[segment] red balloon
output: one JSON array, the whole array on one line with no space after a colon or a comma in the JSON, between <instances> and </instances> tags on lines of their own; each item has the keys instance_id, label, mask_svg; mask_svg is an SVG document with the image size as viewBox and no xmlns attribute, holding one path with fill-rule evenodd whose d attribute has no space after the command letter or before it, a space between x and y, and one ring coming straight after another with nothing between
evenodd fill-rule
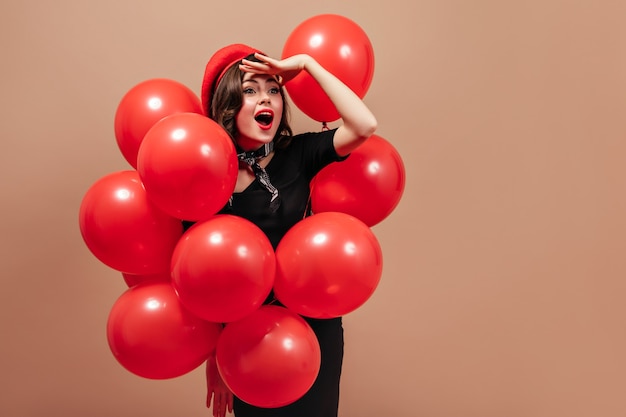
<instances>
[{"instance_id":1,"label":"red balloon","mask_svg":"<svg viewBox=\"0 0 626 417\"><path fill-rule=\"evenodd\" d=\"M169 270L166 272L150 274L138 274L122 273L123 278L128 287L131 287L138 284L143 283L166 282L171 282L171 276Z\"/></svg>"},{"instance_id":2,"label":"red balloon","mask_svg":"<svg viewBox=\"0 0 626 417\"><path fill-rule=\"evenodd\" d=\"M354 21L342 16L330 14L322 14L308 19L299 24L288 37L283 48L282 58L304 53L313 57L325 68L352 89L359 97L363 98L368 90L372 80L374 71L374 54L372 45L366 33ZM335 107L319 85L309 74L303 71L294 78L286 83L285 87L295 105L308 116L315 120L322 122L331 122L337 120L340 116Z\"/></svg>"},{"instance_id":3,"label":"red balloon","mask_svg":"<svg viewBox=\"0 0 626 417\"><path fill-rule=\"evenodd\" d=\"M135 274L146 274L159 273L168 270L172 252L183 231L181 221L165 214L149 201L138 175L135 171L120 171L106 176L95 182L84 195L79 211L79 223L82 236L87 246L99 260L108 266L119 271Z\"/></svg>"},{"instance_id":4,"label":"red balloon","mask_svg":"<svg viewBox=\"0 0 626 417\"><path fill-rule=\"evenodd\" d=\"M115 115L114 126L116 141L125 159L130 163L133 168L137 168L137 154L141 143L146 133L157 121L169 115L181 112L190 112L202 114L200 99L186 86L176 81L167 79L158 78L144 81L131 88L123 97L119 104Z\"/></svg>"},{"instance_id":5,"label":"red balloon","mask_svg":"<svg viewBox=\"0 0 626 417\"><path fill-rule=\"evenodd\" d=\"M285 406L297 400L305 394L313 384L319 372L321 357L319 344L313 331L303 318L283 307L266 305L243 319L226 325L217 343L216 358L218 369L225 383L238 398L257 407L273 408Z\"/></svg>"},{"instance_id":6,"label":"red balloon","mask_svg":"<svg viewBox=\"0 0 626 417\"><path fill-rule=\"evenodd\" d=\"M160 119L146 134L139 150L137 170L149 197L163 211L176 218L194 221L204 220L212 216L224 206L233 193L237 177L238 163L235 147L227 132L211 119L195 113L180 113Z\"/></svg>"},{"instance_id":7,"label":"red balloon","mask_svg":"<svg viewBox=\"0 0 626 417\"><path fill-rule=\"evenodd\" d=\"M312 182L311 201L311 206L314 213L334 211L352 215L371 227L385 219L397 206L403 194L405 186L405 168L401 157L397 151L390 143L380 136L373 135L350 155L346 160L328 165L318 173Z\"/></svg>"},{"instance_id":8,"label":"red balloon","mask_svg":"<svg viewBox=\"0 0 626 417\"><path fill-rule=\"evenodd\" d=\"M285 235L276 249L277 268L274 289L275 297L292 311L308 317L319 318L329 318L341 316L353 311L368 300L378 285L382 272L382 254L380 245L369 227L354 217L340 212L327 212L313 215L302 220L291 228Z\"/></svg>"},{"instance_id":9,"label":"red balloon","mask_svg":"<svg viewBox=\"0 0 626 417\"><path fill-rule=\"evenodd\" d=\"M273 248L268 238L256 225L243 218L230 215L218 215L201 223L197 223L184 234L177 245L172 257L172 276L173 284L183 304L192 313L206 320L216 322L229 322L241 319L259 308L270 293L273 284L276 266Z\"/></svg>"},{"instance_id":10,"label":"red balloon","mask_svg":"<svg viewBox=\"0 0 626 417\"><path fill-rule=\"evenodd\" d=\"M130 372L143 377L153 379L166 379L180 376L197 368L214 350L221 331L221 325L204 321L192 315L181 304L172 286L167 283L144 283L132 287L122 294L115 302L109 314L107 325L107 337L110 348L117 361Z\"/></svg>"}]
</instances>

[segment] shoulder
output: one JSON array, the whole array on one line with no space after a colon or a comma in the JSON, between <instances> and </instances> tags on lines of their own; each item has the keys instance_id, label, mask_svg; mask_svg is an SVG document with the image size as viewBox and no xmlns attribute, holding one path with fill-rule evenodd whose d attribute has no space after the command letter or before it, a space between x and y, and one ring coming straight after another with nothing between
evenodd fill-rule
<instances>
[{"instance_id":1,"label":"shoulder","mask_svg":"<svg viewBox=\"0 0 626 417\"><path fill-rule=\"evenodd\" d=\"M295 135L293 139L296 140L324 140L329 138L332 139L337 131L337 127L333 129L329 129L316 132L306 132Z\"/></svg>"},{"instance_id":2,"label":"shoulder","mask_svg":"<svg viewBox=\"0 0 626 417\"><path fill-rule=\"evenodd\" d=\"M343 159L337 155L335 150L333 140L336 129L317 132L309 132L303 133L293 136L289 146L283 150L277 151L277 156L281 155L279 160L288 165L293 164L297 165L299 170L306 173L307 177L311 178L325 166L331 163Z\"/></svg>"},{"instance_id":3,"label":"shoulder","mask_svg":"<svg viewBox=\"0 0 626 417\"><path fill-rule=\"evenodd\" d=\"M288 147L290 148L303 150L328 149L333 147L333 139L336 129L327 130L316 132L305 132L293 136Z\"/></svg>"}]
</instances>

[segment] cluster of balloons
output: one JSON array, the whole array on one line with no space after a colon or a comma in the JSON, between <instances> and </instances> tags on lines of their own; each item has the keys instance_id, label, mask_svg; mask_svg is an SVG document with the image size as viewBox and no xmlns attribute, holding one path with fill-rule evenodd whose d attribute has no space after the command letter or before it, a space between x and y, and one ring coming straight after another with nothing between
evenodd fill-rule
<instances>
[{"instance_id":1,"label":"cluster of balloons","mask_svg":"<svg viewBox=\"0 0 626 417\"><path fill-rule=\"evenodd\" d=\"M235 149L226 131L202 114L199 98L183 84L167 79L149 79L131 88L120 101L115 117L115 135L119 149L133 169L111 173L96 181L85 193L79 211L80 231L88 249L104 264L121 273L128 288L112 305L107 324L107 339L113 355L122 366L134 374L151 379L173 378L191 372L214 353L223 381L240 399L260 407L279 407L297 400L312 386L320 367L320 349L314 333L302 317L333 318L353 312L370 298L382 275L382 250L370 227L385 219L397 206L404 189L404 167L398 153L386 139L375 135L345 161L325 167L312 182L311 204L314 213L291 228L274 251L266 235L254 224L237 216L218 214L234 191L238 164ZM370 40L357 24L343 16L319 14L297 26L285 44L283 56L308 52L363 98L372 79L374 59ZM306 73L285 85L292 99L305 114L323 123L339 117L333 105ZM282 305L263 305L272 290ZM196 222L187 231L183 230L183 220Z\"/></svg>"}]
</instances>

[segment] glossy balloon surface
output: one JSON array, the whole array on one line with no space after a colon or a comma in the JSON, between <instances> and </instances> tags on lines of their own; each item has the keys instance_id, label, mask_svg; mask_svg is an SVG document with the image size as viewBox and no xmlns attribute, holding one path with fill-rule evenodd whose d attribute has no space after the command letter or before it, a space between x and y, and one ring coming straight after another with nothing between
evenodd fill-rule
<instances>
[{"instance_id":1,"label":"glossy balloon surface","mask_svg":"<svg viewBox=\"0 0 626 417\"><path fill-rule=\"evenodd\" d=\"M221 322L229 322L241 319L258 309L270 293L274 280L276 264L274 251L268 238L257 226L243 218L230 215L218 215L208 220L196 224L186 232L177 245L172 257L172 276L173 284L182 302L192 313L208 321Z\"/></svg>"},{"instance_id":2,"label":"glossy balloon surface","mask_svg":"<svg viewBox=\"0 0 626 417\"><path fill-rule=\"evenodd\" d=\"M193 91L178 81L161 78L156 78L143 81L129 89L118 104L114 120L114 132L118 146L124 157L133 168L137 168L137 153L146 133L156 122L165 117L179 112L190 112L202 114L200 101Z\"/></svg>"},{"instance_id":3,"label":"glossy balloon surface","mask_svg":"<svg viewBox=\"0 0 626 417\"><path fill-rule=\"evenodd\" d=\"M88 189L83 198L79 210L79 223L82 236L87 246L99 260L108 266L119 271L134 274L145 274L160 273L169 269L169 264L173 250L183 231L181 222L160 210L148 199L146 192L136 171L121 171L106 175L98 180Z\"/></svg>"},{"instance_id":4,"label":"glossy balloon surface","mask_svg":"<svg viewBox=\"0 0 626 417\"><path fill-rule=\"evenodd\" d=\"M352 215L371 227L379 223L390 215L399 203L404 192L406 179L404 163L400 155L390 142L377 135L373 135L363 144L353 151L346 160L328 165L317 174L312 183L311 200L311 206L314 213L335 211Z\"/></svg>"},{"instance_id":5,"label":"glossy balloon surface","mask_svg":"<svg viewBox=\"0 0 626 417\"><path fill-rule=\"evenodd\" d=\"M283 238L276 249L277 269L274 290L277 299L291 310L307 317L320 318L329 318L342 316L355 310L367 301L378 286L382 272L382 251L377 239L367 225L352 216L337 212L329 212L315 214L302 220L291 228Z\"/></svg>"},{"instance_id":6,"label":"glossy balloon surface","mask_svg":"<svg viewBox=\"0 0 626 417\"><path fill-rule=\"evenodd\" d=\"M171 285L167 283L138 284L123 293L112 306L107 323L107 338L111 351L118 362L130 372L143 377L153 379L166 379L180 376L193 370L202 364L215 348L222 327L218 324L206 322L194 316L183 307Z\"/></svg>"},{"instance_id":7,"label":"glossy balloon surface","mask_svg":"<svg viewBox=\"0 0 626 417\"><path fill-rule=\"evenodd\" d=\"M288 37L284 45L282 53L283 58L299 54L308 54L317 60L320 64L354 91L359 97L363 98L367 92L372 82L374 71L374 53L372 45L365 31L353 21L341 15L329 14L323 14L309 18L298 25ZM337 120L340 116L335 107L326 94L312 76L303 71L284 85L291 99L298 108L313 119L322 122L331 122Z\"/></svg>"},{"instance_id":8,"label":"glossy balloon surface","mask_svg":"<svg viewBox=\"0 0 626 417\"><path fill-rule=\"evenodd\" d=\"M242 400L258 407L272 408L284 406L295 401L304 395L313 384L319 371L321 360L319 343L311 327L299 316L283 307L266 305L244 319L226 325L219 339L216 351L216 359L219 371L224 381L234 394Z\"/></svg>"},{"instance_id":9,"label":"glossy balloon surface","mask_svg":"<svg viewBox=\"0 0 626 417\"><path fill-rule=\"evenodd\" d=\"M209 118L195 113L179 113L164 118L158 122L148 131L139 150L137 170L144 185L148 196L159 208L170 215L179 219L194 221L204 220L212 216L226 204L234 189L237 177L238 163L234 145L226 131Z\"/></svg>"}]
</instances>

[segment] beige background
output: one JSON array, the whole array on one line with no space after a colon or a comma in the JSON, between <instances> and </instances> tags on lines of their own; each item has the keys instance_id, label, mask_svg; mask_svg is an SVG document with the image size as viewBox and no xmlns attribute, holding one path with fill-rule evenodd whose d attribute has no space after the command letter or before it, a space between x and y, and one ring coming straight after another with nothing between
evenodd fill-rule
<instances>
[{"instance_id":1,"label":"beige background","mask_svg":"<svg viewBox=\"0 0 626 417\"><path fill-rule=\"evenodd\" d=\"M394 144L406 162L407 183L403 201L388 219L373 228L385 253L383 279L372 299L345 319L347 341L340 416L447 417L617 417L626 415L626 255L626 26L624 1L562 0L499 1L495 0L222 1L42 0L38 1L3 1L0 7L1 222L0 359L0 415L8 417L55 416L124 417L209 416L203 404L205 388L201 369L169 381L152 381L129 374L116 363L106 344L105 325L109 308L125 288L121 275L100 264L88 251L78 232L78 207L86 189L102 175L129 168L116 146L112 120L119 100L130 87L148 78L163 77L179 80L198 92L205 61L217 48L232 42L246 42L278 56L289 33L304 19L322 13L339 13L357 22L370 37L376 54L375 78L365 100L378 116L379 134ZM298 131L320 127L294 109L294 126Z\"/></svg>"}]
</instances>

